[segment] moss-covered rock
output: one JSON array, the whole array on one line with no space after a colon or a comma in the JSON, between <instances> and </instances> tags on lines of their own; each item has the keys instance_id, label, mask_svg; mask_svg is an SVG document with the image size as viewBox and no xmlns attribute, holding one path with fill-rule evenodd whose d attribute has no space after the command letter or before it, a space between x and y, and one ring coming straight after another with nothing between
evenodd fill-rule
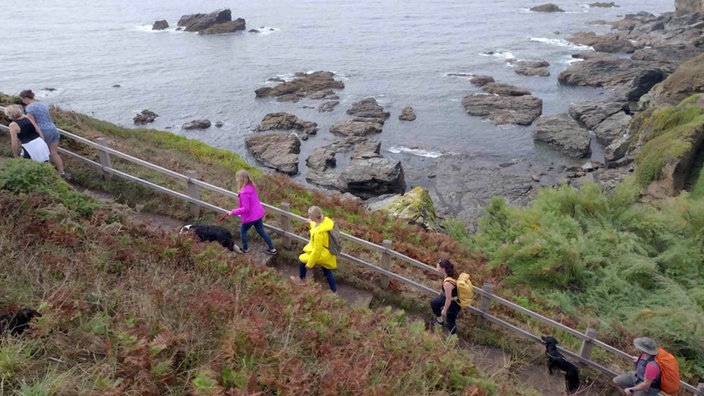
<instances>
[{"instance_id":1,"label":"moss-covered rock","mask_svg":"<svg viewBox=\"0 0 704 396\"><path fill-rule=\"evenodd\" d=\"M646 187L646 192L653 197L659 198L676 195L685 185L686 180L690 177L693 172L699 172L696 159L698 154L704 147L704 94L697 94L686 99L676 106L667 106L645 112L639 115L632 124L641 147L636 157L637 166L636 171L636 176L640 185Z\"/></svg>"},{"instance_id":2,"label":"moss-covered rock","mask_svg":"<svg viewBox=\"0 0 704 396\"><path fill-rule=\"evenodd\" d=\"M427 190L419 186L417 186L402 195L394 195L368 204L367 206L373 210L380 210L386 212L392 216L408 220L412 224L420 225L427 229L437 230L441 230L436 214L433 202Z\"/></svg>"}]
</instances>

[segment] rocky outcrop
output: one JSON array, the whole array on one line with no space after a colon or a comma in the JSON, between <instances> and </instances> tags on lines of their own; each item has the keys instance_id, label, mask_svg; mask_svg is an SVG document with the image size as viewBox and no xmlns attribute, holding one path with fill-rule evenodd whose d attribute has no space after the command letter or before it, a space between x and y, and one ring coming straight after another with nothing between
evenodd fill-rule
<instances>
[{"instance_id":1,"label":"rocky outcrop","mask_svg":"<svg viewBox=\"0 0 704 396\"><path fill-rule=\"evenodd\" d=\"M246 29L245 19L239 18L233 22L230 9L225 9L212 12L208 14L200 14L183 15L178 21L177 26L188 32L197 32L200 34L210 34L227 33Z\"/></svg>"},{"instance_id":2,"label":"rocky outcrop","mask_svg":"<svg viewBox=\"0 0 704 396\"><path fill-rule=\"evenodd\" d=\"M613 2L607 2L609 3L603 2L593 2L595 3L591 3L588 5L592 8L603 8L620 7L617 5Z\"/></svg>"},{"instance_id":3,"label":"rocky outcrop","mask_svg":"<svg viewBox=\"0 0 704 396\"><path fill-rule=\"evenodd\" d=\"M205 129L210 128L211 124L210 120L204 119L200 119L198 120L193 120L182 125L182 129L190 130L195 129Z\"/></svg>"},{"instance_id":4,"label":"rocky outcrop","mask_svg":"<svg viewBox=\"0 0 704 396\"><path fill-rule=\"evenodd\" d=\"M329 129L332 134L342 137L363 137L375 134L380 134L384 125L376 121L354 120L343 120L335 123Z\"/></svg>"},{"instance_id":5,"label":"rocky outcrop","mask_svg":"<svg viewBox=\"0 0 704 396\"><path fill-rule=\"evenodd\" d=\"M259 132L264 131L280 130L291 131L296 131L301 140L307 140L310 135L315 135L318 130L317 124L313 122L301 120L295 115L283 112L271 113L266 115L254 130Z\"/></svg>"},{"instance_id":6,"label":"rocky outcrop","mask_svg":"<svg viewBox=\"0 0 704 396\"><path fill-rule=\"evenodd\" d=\"M413 108L409 106L402 108L400 115L399 116L399 120L406 121L413 121L416 119L416 115L414 112Z\"/></svg>"},{"instance_id":7,"label":"rocky outcrop","mask_svg":"<svg viewBox=\"0 0 704 396\"><path fill-rule=\"evenodd\" d=\"M317 71L312 73L296 73L295 79L291 81L285 81L273 87L263 87L255 90L256 97L276 97L277 101L289 101L296 102L306 97L313 98L325 98L325 94L321 97L318 93L322 91L327 92L332 89L344 89L344 82L334 80L334 73L325 71Z\"/></svg>"},{"instance_id":8,"label":"rocky outcrop","mask_svg":"<svg viewBox=\"0 0 704 396\"><path fill-rule=\"evenodd\" d=\"M704 92L704 54L701 54L685 62L674 71L668 78L658 85L642 100L647 103L646 106L655 106L665 104L669 104L674 105L696 93Z\"/></svg>"},{"instance_id":9,"label":"rocky outcrop","mask_svg":"<svg viewBox=\"0 0 704 396\"><path fill-rule=\"evenodd\" d=\"M346 111L347 114L352 116L358 120L371 121L383 124L386 119L390 117L390 113L384 111L382 106L380 106L374 98L366 98L353 104L351 108Z\"/></svg>"},{"instance_id":10,"label":"rocky outcrop","mask_svg":"<svg viewBox=\"0 0 704 396\"><path fill-rule=\"evenodd\" d=\"M587 129L594 130L601 122L615 114L620 112L624 112L628 107L628 101L624 99L614 98L601 98L583 102L570 106L569 111L569 115Z\"/></svg>"},{"instance_id":11,"label":"rocky outcrop","mask_svg":"<svg viewBox=\"0 0 704 396\"><path fill-rule=\"evenodd\" d=\"M230 33L238 31L242 31L246 29L246 21L242 18L238 18L235 20L216 24L198 32L199 35L210 35L219 34Z\"/></svg>"},{"instance_id":12,"label":"rocky outcrop","mask_svg":"<svg viewBox=\"0 0 704 396\"><path fill-rule=\"evenodd\" d=\"M165 20L158 20L154 22L152 26L152 30L164 30L170 27L167 21Z\"/></svg>"},{"instance_id":13,"label":"rocky outcrop","mask_svg":"<svg viewBox=\"0 0 704 396\"><path fill-rule=\"evenodd\" d=\"M537 61L513 61L507 62L514 66L514 72L520 75L531 76L536 76L545 77L550 76L549 68L550 63L544 60Z\"/></svg>"},{"instance_id":14,"label":"rocky outcrop","mask_svg":"<svg viewBox=\"0 0 704 396\"><path fill-rule=\"evenodd\" d=\"M562 85L603 87L613 89L628 100L636 101L656 84L664 80L671 70L665 65L659 66L649 62L635 61L604 54L585 59L581 62L575 62L559 75L558 80Z\"/></svg>"},{"instance_id":15,"label":"rocky outcrop","mask_svg":"<svg viewBox=\"0 0 704 396\"><path fill-rule=\"evenodd\" d=\"M351 160L349 164L342 172L342 177L347 184L346 191L356 196L366 199L389 193L396 194L403 193L406 188L404 171L400 161L394 159L384 158L379 156L370 158L355 158Z\"/></svg>"},{"instance_id":16,"label":"rocky outcrop","mask_svg":"<svg viewBox=\"0 0 704 396\"><path fill-rule=\"evenodd\" d=\"M135 125L142 125L148 123L154 122L158 115L152 111L145 109L146 110L142 110L142 112L138 114L133 117L133 121Z\"/></svg>"},{"instance_id":17,"label":"rocky outcrop","mask_svg":"<svg viewBox=\"0 0 704 396\"><path fill-rule=\"evenodd\" d=\"M464 97L462 101L462 105L468 114L474 116L485 117L497 124L508 124L529 125L542 114L542 100L531 95L528 91L521 88L509 86L505 84L487 83L482 88L485 92L475 94ZM490 91L497 92L496 94L485 93Z\"/></svg>"},{"instance_id":18,"label":"rocky outcrop","mask_svg":"<svg viewBox=\"0 0 704 396\"><path fill-rule=\"evenodd\" d=\"M605 147L611 145L616 140L622 136L626 135L628 126L632 117L624 112L618 112L603 120L594 130L595 137L598 143Z\"/></svg>"},{"instance_id":19,"label":"rocky outcrop","mask_svg":"<svg viewBox=\"0 0 704 396\"><path fill-rule=\"evenodd\" d=\"M411 224L419 225L424 228L436 231L442 230L437 216L433 202L427 190L419 186L417 186L402 195L397 195L383 196L371 199L365 202L365 206L369 209L382 211L394 217L405 219Z\"/></svg>"},{"instance_id":20,"label":"rocky outcrop","mask_svg":"<svg viewBox=\"0 0 704 396\"><path fill-rule=\"evenodd\" d=\"M253 156L265 166L290 175L294 175L299 173L298 166L298 155L300 152L300 140L295 136L291 134L269 133L262 133L249 136L245 139L245 147Z\"/></svg>"},{"instance_id":21,"label":"rocky outcrop","mask_svg":"<svg viewBox=\"0 0 704 396\"><path fill-rule=\"evenodd\" d=\"M675 0L675 10L677 14L700 13L704 13L704 0Z\"/></svg>"},{"instance_id":22,"label":"rocky outcrop","mask_svg":"<svg viewBox=\"0 0 704 396\"><path fill-rule=\"evenodd\" d=\"M551 3L541 5L530 8L531 11L538 12L565 12L560 7L556 5Z\"/></svg>"},{"instance_id":23,"label":"rocky outcrop","mask_svg":"<svg viewBox=\"0 0 704 396\"><path fill-rule=\"evenodd\" d=\"M320 147L316 148L306 160L306 164L308 167L310 169L317 172L324 172L328 170L336 167L336 155L335 151L327 148Z\"/></svg>"},{"instance_id":24,"label":"rocky outcrop","mask_svg":"<svg viewBox=\"0 0 704 396\"><path fill-rule=\"evenodd\" d=\"M573 158L585 158L591 154L590 143L590 139L588 131L580 127L578 123L566 114L541 116L536 122L534 134L534 140L541 141L550 144L561 152Z\"/></svg>"},{"instance_id":25,"label":"rocky outcrop","mask_svg":"<svg viewBox=\"0 0 704 396\"><path fill-rule=\"evenodd\" d=\"M470 80L471 83L477 86L482 87L487 84L495 82L495 80L492 76L484 75L479 75L472 77Z\"/></svg>"}]
</instances>

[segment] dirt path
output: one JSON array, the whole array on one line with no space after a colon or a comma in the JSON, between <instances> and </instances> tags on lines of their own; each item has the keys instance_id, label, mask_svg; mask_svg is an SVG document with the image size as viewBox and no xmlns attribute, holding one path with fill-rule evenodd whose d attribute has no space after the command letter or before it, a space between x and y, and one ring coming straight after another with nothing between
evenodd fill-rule
<instances>
[{"instance_id":1,"label":"dirt path","mask_svg":"<svg viewBox=\"0 0 704 396\"><path fill-rule=\"evenodd\" d=\"M472 357L472 361L489 377L499 384L510 382L526 387L524 395L541 395L548 396L565 395L565 383L562 374L549 375L542 358L540 347L534 348L539 355L534 359L537 363L515 361L511 355L499 349L475 344L460 340L460 346L466 349ZM247 254L249 260L256 265L267 266L274 268L281 274L282 279L288 280L290 276L298 277L297 263L287 263L275 256L271 256L264 253L266 247L259 238L254 237L250 243L250 250ZM136 211L132 219L158 232L176 232L183 224L179 221L169 217ZM373 297L372 293L352 287L343 283L338 285L338 295L344 299L353 307L369 307ZM80 189L80 192L102 201L109 202L114 202L114 197L107 193ZM589 396L619 394L608 391L598 391L587 386L577 394ZM319 287L327 289L327 285L322 282ZM423 321L423 318L414 317L415 320Z\"/></svg>"}]
</instances>

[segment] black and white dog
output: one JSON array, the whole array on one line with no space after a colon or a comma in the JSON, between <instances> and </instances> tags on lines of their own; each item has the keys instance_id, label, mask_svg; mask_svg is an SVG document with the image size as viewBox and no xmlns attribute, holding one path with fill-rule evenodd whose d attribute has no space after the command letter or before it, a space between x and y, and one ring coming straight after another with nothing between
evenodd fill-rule
<instances>
[{"instance_id":1,"label":"black and white dog","mask_svg":"<svg viewBox=\"0 0 704 396\"><path fill-rule=\"evenodd\" d=\"M572 363L566 360L557 348L558 342L553 336L542 336L541 338L545 344L546 349L545 353L548 371L552 375L555 368L559 369L565 373L565 380L567 389L569 393L573 393L578 390L580 384L578 368Z\"/></svg>"},{"instance_id":2,"label":"black and white dog","mask_svg":"<svg viewBox=\"0 0 704 396\"><path fill-rule=\"evenodd\" d=\"M181 227L180 232L182 234L190 231L194 231L201 241L207 242L210 241L217 241L224 247L234 252L234 240L230 231L224 227L213 225L190 224Z\"/></svg>"},{"instance_id":3,"label":"black and white dog","mask_svg":"<svg viewBox=\"0 0 704 396\"><path fill-rule=\"evenodd\" d=\"M42 315L36 310L29 308L23 308L13 314L7 314L0 316L0 335L1 335L9 331L13 335L21 335L29 326L29 324L34 317L41 317Z\"/></svg>"}]
</instances>

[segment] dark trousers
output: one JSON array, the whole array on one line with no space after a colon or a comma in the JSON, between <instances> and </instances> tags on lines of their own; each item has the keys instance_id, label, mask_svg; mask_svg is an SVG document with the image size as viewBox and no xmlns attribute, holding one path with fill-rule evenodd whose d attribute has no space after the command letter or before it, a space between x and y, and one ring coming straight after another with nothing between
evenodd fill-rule
<instances>
[{"instance_id":1,"label":"dark trousers","mask_svg":"<svg viewBox=\"0 0 704 396\"><path fill-rule=\"evenodd\" d=\"M322 267L323 274L324 274L329 284L330 290L335 293L337 289L336 286L336 281L332 270ZM299 279L305 279L307 274L307 269L306 264L299 260Z\"/></svg>"},{"instance_id":2,"label":"dark trousers","mask_svg":"<svg viewBox=\"0 0 704 396\"><path fill-rule=\"evenodd\" d=\"M451 335L456 333L456 319L461 309L459 305L456 301L452 301L447 311L445 320L443 325L450 331ZM429 302L432 310L436 317L440 317L445 303L446 297L443 291Z\"/></svg>"},{"instance_id":3,"label":"dark trousers","mask_svg":"<svg viewBox=\"0 0 704 396\"><path fill-rule=\"evenodd\" d=\"M247 233L249 229L253 226L258 234L262 237L265 242L270 250L274 248L272 241L270 237L266 232L263 226L263 219L259 219L255 221L247 223L243 223L240 228L241 239L242 245L243 250L248 251L248 238Z\"/></svg>"}]
</instances>

